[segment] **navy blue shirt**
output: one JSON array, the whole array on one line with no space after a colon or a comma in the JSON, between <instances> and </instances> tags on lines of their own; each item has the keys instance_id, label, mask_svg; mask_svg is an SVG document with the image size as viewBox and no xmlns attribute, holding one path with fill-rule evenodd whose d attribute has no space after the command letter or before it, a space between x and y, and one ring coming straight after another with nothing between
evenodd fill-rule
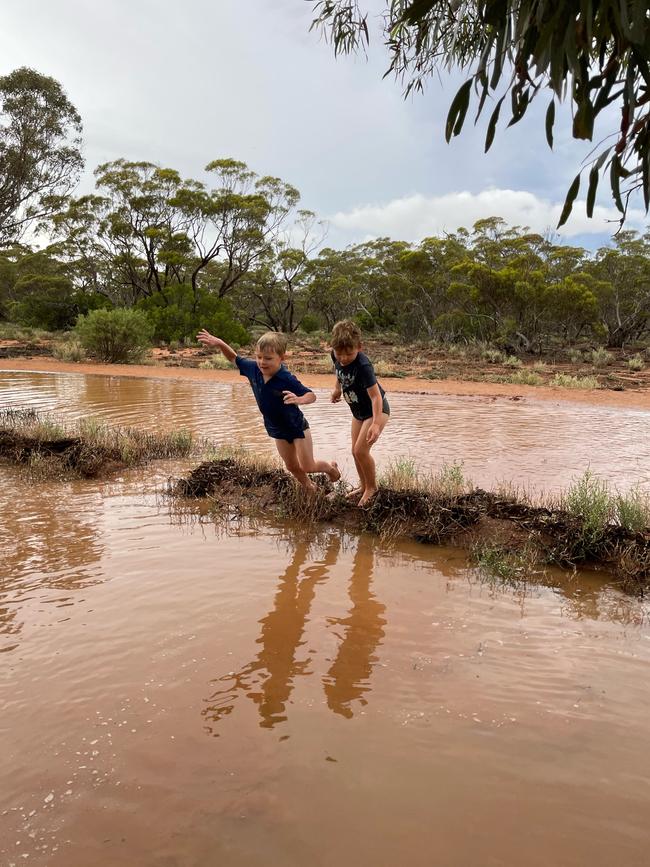
<instances>
[{"instance_id":1,"label":"navy blue shirt","mask_svg":"<svg viewBox=\"0 0 650 867\"><path fill-rule=\"evenodd\" d=\"M349 405L354 417L359 420L365 420L373 417L372 402L367 390L377 383L383 400L385 396L384 390L378 382L371 362L364 353L359 352L354 360L348 365L341 365L332 351L331 355L339 384L340 383L344 399ZM383 412L388 412L388 408L385 403Z\"/></svg>"},{"instance_id":2,"label":"navy blue shirt","mask_svg":"<svg viewBox=\"0 0 650 867\"><path fill-rule=\"evenodd\" d=\"M305 386L283 366L266 382L255 361L237 356L235 362L242 376L246 377L249 381L258 406L262 414L267 433L273 438L286 440L290 442L297 438L304 438L304 430L308 428L306 419L298 406L284 403L283 391L289 391L300 396L312 391Z\"/></svg>"}]
</instances>

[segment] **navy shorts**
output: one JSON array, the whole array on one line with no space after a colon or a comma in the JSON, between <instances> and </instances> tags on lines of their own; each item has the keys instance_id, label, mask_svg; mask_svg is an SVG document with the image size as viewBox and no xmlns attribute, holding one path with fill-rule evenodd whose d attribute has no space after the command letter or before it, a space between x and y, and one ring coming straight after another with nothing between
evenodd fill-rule
<instances>
[{"instance_id":1,"label":"navy shorts","mask_svg":"<svg viewBox=\"0 0 650 867\"><path fill-rule=\"evenodd\" d=\"M384 396L382 400L382 413L390 416L390 407L387 398ZM372 412L370 415L362 416L357 415L352 409L352 411L354 418L360 421L364 421L372 417Z\"/></svg>"},{"instance_id":2,"label":"navy shorts","mask_svg":"<svg viewBox=\"0 0 650 867\"><path fill-rule=\"evenodd\" d=\"M294 427L289 428L270 423L265 422L265 427L268 434L271 438L285 440L291 444L296 439L304 439L304 431L308 430L310 426L306 418L303 415L302 426L299 431Z\"/></svg>"}]
</instances>

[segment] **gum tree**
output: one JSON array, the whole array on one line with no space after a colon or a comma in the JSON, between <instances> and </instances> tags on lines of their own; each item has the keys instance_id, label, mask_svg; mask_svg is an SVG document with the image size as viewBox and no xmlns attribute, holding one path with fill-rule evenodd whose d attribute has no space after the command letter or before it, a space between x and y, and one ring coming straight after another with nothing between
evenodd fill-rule
<instances>
[{"instance_id":1,"label":"gum tree","mask_svg":"<svg viewBox=\"0 0 650 867\"><path fill-rule=\"evenodd\" d=\"M447 141L460 133L472 103L478 117L489 112L484 150L492 146L501 114L509 114L508 126L520 122L535 99L546 99L545 134L549 146L553 147L553 131L558 104L568 100L572 113L574 138L593 141L595 121L602 114L610 132L594 146L588 168L586 211L592 216L600 177L607 174L613 199L624 223L631 194L641 191L647 212L650 201L650 13L647 0L386 0L383 15L383 35L390 54L389 71L405 82L406 94L422 90L434 74L460 71L466 78L450 105L445 130ZM336 54L352 52L369 43L368 4L365 0L311 0L316 14L312 27L322 28L331 40ZM569 188L559 225L567 220L582 183L582 168Z\"/></svg>"},{"instance_id":2,"label":"gum tree","mask_svg":"<svg viewBox=\"0 0 650 867\"><path fill-rule=\"evenodd\" d=\"M58 82L31 69L22 67L0 78L0 243L7 244L20 239L34 222L43 219L57 210L76 184L83 166L83 160L80 149L82 126L80 117Z\"/></svg>"}]
</instances>

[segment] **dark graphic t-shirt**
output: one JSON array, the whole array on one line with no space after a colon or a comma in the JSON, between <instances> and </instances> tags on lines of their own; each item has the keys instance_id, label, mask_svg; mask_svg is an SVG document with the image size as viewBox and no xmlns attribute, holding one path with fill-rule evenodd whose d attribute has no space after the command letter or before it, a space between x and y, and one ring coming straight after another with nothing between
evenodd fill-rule
<instances>
[{"instance_id":1,"label":"dark graphic t-shirt","mask_svg":"<svg viewBox=\"0 0 650 867\"><path fill-rule=\"evenodd\" d=\"M278 439L284 439L290 442L297 438L304 438L304 430L308 427L305 417L298 406L284 403L283 392L288 390L300 397L312 390L306 387L282 365L278 372L265 383L264 378L256 363L252 360L237 356L235 362L242 376L246 377L249 381L258 406L262 414L265 427L269 436Z\"/></svg>"},{"instance_id":2,"label":"dark graphic t-shirt","mask_svg":"<svg viewBox=\"0 0 650 867\"><path fill-rule=\"evenodd\" d=\"M378 383L381 395L383 400L385 394L384 390L378 382L375 375L373 365L364 353L359 352L353 362L344 366L339 363L332 351L331 357L335 368L337 378L341 386L344 399L348 404L355 418L359 420L363 420L373 417L372 402L367 389Z\"/></svg>"}]
</instances>

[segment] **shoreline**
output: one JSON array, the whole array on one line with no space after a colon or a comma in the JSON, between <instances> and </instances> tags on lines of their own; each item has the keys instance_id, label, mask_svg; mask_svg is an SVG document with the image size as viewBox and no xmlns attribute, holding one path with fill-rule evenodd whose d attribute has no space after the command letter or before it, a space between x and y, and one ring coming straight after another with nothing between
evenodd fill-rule
<instances>
[{"instance_id":1,"label":"shoreline","mask_svg":"<svg viewBox=\"0 0 650 867\"><path fill-rule=\"evenodd\" d=\"M531 386L463 380L433 380L406 377L402 378L383 378L382 383L387 393L426 394L459 397L472 397L487 400L506 399L585 404L602 407L650 411L650 390L620 392L604 389L567 389L545 386ZM209 370L187 367L167 367L155 365L131 365L63 362L49 357L32 358L12 358L0 359L0 371L60 373L122 377L229 383L241 382L242 378L236 370ZM333 386L334 376L327 374L296 373L307 387L327 389Z\"/></svg>"}]
</instances>

